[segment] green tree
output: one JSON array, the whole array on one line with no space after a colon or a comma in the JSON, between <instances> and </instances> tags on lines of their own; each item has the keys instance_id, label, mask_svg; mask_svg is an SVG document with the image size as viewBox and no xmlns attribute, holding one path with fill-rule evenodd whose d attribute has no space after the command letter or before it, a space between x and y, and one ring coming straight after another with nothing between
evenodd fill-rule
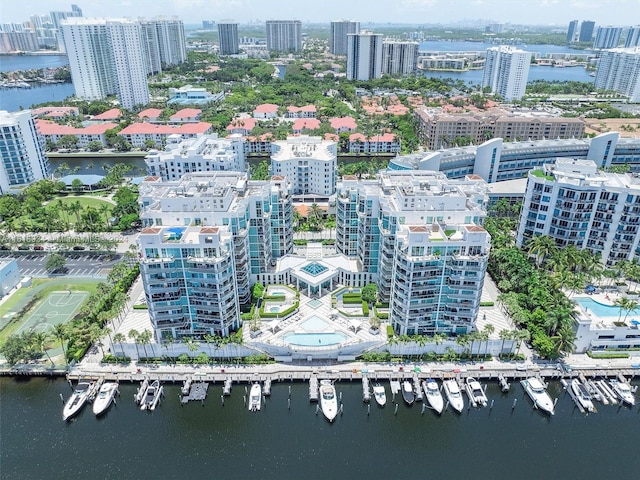
<instances>
[{"instance_id":1,"label":"green tree","mask_svg":"<svg viewBox=\"0 0 640 480\"><path fill-rule=\"evenodd\" d=\"M101 150L102 150L103 146L102 142L94 140L95 141L90 141L87 145L87 147L90 152L97 152Z\"/></svg>"},{"instance_id":2,"label":"green tree","mask_svg":"<svg viewBox=\"0 0 640 480\"><path fill-rule=\"evenodd\" d=\"M45 265L46 270L50 273L62 272L65 268L66 264L66 259L62 255L55 253L51 253L53 254L48 255Z\"/></svg>"},{"instance_id":3,"label":"green tree","mask_svg":"<svg viewBox=\"0 0 640 480\"><path fill-rule=\"evenodd\" d=\"M61 348L63 352L64 359L67 364L67 357L65 347L65 343L68 339L68 327L64 324L57 324L53 326L53 332L52 332L55 337L60 343Z\"/></svg>"},{"instance_id":4,"label":"green tree","mask_svg":"<svg viewBox=\"0 0 640 480\"><path fill-rule=\"evenodd\" d=\"M371 305L376 303L377 299L378 289L377 284L371 283L362 288L362 299L366 302Z\"/></svg>"}]
</instances>

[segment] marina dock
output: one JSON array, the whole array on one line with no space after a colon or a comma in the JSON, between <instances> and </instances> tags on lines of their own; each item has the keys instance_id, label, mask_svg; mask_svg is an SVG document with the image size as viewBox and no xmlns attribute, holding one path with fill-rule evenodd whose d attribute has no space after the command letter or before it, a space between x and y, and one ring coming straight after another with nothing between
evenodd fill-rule
<instances>
[{"instance_id":1,"label":"marina dock","mask_svg":"<svg viewBox=\"0 0 640 480\"><path fill-rule=\"evenodd\" d=\"M227 396L231 395L232 383L233 382L232 377L226 377L224 381L223 392L223 396Z\"/></svg>"},{"instance_id":2,"label":"marina dock","mask_svg":"<svg viewBox=\"0 0 640 480\"><path fill-rule=\"evenodd\" d=\"M421 386L420 379L417 374L418 373L414 373L413 378L413 387L415 395L415 401L423 401L423 392Z\"/></svg>"},{"instance_id":3,"label":"marina dock","mask_svg":"<svg viewBox=\"0 0 640 480\"><path fill-rule=\"evenodd\" d=\"M369 380L367 376L363 374L362 379L362 388L363 394L362 392L363 398L363 402L369 402L370 400L370 395Z\"/></svg>"},{"instance_id":4,"label":"marina dock","mask_svg":"<svg viewBox=\"0 0 640 480\"><path fill-rule=\"evenodd\" d=\"M264 382L263 391L263 395L266 396L270 396L271 394L271 388L272 380L271 376L267 376L267 377Z\"/></svg>"},{"instance_id":5,"label":"marina dock","mask_svg":"<svg viewBox=\"0 0 640 480\"><path fill-rule=\"evenodd\" d=\"M190 401L203 401L206 399L209 386L209 382L193 382L190 386L188 395L182 395L180 400L182 404L186 404Z\"/></svg>"},{"instance_id":6,"label":"marina dock","mask_svg":"<svg viewBox=\"0 0 640 480\"><path fill-rule=\"evenodd\" d=\"M309 398L310 402L317 402L318 400L319 390L319 386L317 377L315 375L311 375L309 379Z\"/></svg>"}]
</instances>

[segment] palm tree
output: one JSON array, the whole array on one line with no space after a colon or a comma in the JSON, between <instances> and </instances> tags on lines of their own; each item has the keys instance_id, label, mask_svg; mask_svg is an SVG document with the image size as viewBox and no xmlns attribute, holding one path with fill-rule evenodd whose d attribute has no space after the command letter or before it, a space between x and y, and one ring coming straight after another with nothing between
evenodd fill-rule
<instances>
[{"instance_id":1,"label":"palm tree","mask_svg":"<svg viewBox=\"0 0 640 480\"><path fill-rule=\"evenodd\" d=\"M536 263L540 266L544 262L545 258L553 254L557 249L555 242L551 237L544 235L534 237L527 242L528 251L529 255L532 255L536 257Z\"/></svg>"},{"instance_id":2,"label":"palm tree","mask_svg":"<svg viewBox=\"0 0 640 480\"><path fill-rule=\"evenodd\" d=\"M140 333L135 329L131 329L128 333L128 338L134 340L135 344L136 352L138 359L140 358L139 350L138 348Z\"/></svg>"},{"instance_id":3,"label":"palm tree","mask_svg":"<svg viewBox=\"0 0 640 480\"><path fill-rule=\"evenodd\" d=\"M58 324L53 327L53 334L60 342L63 353L65 364L68 364L67 359L65 348L65 342L68 338L67 327L63 324Z\"/></svg>"},{"instance_id":4,"label":"palm tree","mask_svg":"<svg viewBox=\"0 0 640 480\"><path fill-rule=\"evenodd\" d=\"M470 344L470 339L468 335L460 335L456 337L456 343L462 347L462 353L465 354L465 352L468 352L469 342Z\"/></svg>"},{"instance_id":5,"label":"palm tree","mask_svg":"<svg viewBox=\"0 0 640 480\"><path fill-rule=\"evenodd\" d=\"M640 304L637 302L631 299L627 299L627 301L624 306L624 309L626 312L625 316L623 321L626 322L629 315L632 311L636 310L636 309Z\"/></svg>"},{"instance_id":6,"label":"palm tree","mask_svg":"<svg viewBox=\"0 0 640 480\"><path fill-rule=\"evenodd\" d=\"M49 339L49 334L42 332L32 332L32 340L35 345L39 353L45 353L52 366L54 365L54 363L49 355L47 350L46 345Z\"/></svg>"},{"instance_id":7,"label":"palm tree","mask_svg":"<svg viewBox=\"0 0 640 480\"><path fill-rule=\"evenodd\" d=\"M152 350L152 354L154 354L153 348L151 345L152 333L150 330L146 329L144 331L140 333L139 338L140 342L143 346L144 351L145 355L148 359L148 354L146 349L146 345L149 344Z\"/></svg>"},{"instance_id":8,"label":"palm tree","mask_svg":"<svg viewBox=\"0 0 640 480\"><path fill-rule=\"evenodd\" d=\"M433 335L433 340L436 345L436 352L438 355L439 351L438 353L439 348L438 347L441 343L447 339L447 335L443 333L437 333Z\"/></svg>"},{"instance_id":9,"label":"palm tree","mask_svg":"<svg viewBox=\"0 0 640 480\"><path fill-rule=\"evenodd\" d=\"M120 344L123 358L125 355L124 348L123 344L126 340L126 339L125 335L119 332L114 335L113 340L115 342Z\"/></svg>"},{"instance_id":10,"label":"palm tree","mask_svg":"<svg viewBox=\"0 0 640 480\"><path fill-rule=\"evenodd\" d=\"M554 343L555 348L557 352L563 352L570 353L574 351L575 347L576 333L572 327L568 325L564 325L559 329L557 333L552 339Z\"/></svg>"},{"instance_id":11,"label":"palm tree","mask_svg":"<svg viewBox=\"0 0 640 480\"><path fill-rule=\"evenodd\" d=\"M517 330L515 333L515 338L517 341L517 345L516 352L518 352L521 346L522 342L526 342L530 341L531 337L530 331L522 329L521 330Z\"/></svg>"},{"instance_id":12,"label":"palm tree","mask_svg":"<svg viewBox=\"0 0 640 480\"><path fill-rule=\"evenodd\" d=\"M110 227L109 222L109 216L108 214L110 210L110 206L105 203L104 203L100 205L99 209L100 215L104 218L105 222L105 231L108 231Z\"/></svg>"},{"instance_id":13,"label":"palm tree","mask_svg":"<svg viewBox=\"0 0 640 480\"><path fill-rule=\"evenodd\" d=\"M79 214L83 209L81 203L78 201L71 203L68 206L68 212L73 214L75 215L77 224L80 224L80 218Z\"/></svg>"},{"instance_id":14,"label":"palm tree","mask_svg":"<svg viewBox=\"0 0 640 480\"><path fill-rule=\"evenodd\" d=\"M499 337L502 341L500 352L501 355L504 351L504 345L505 341L511 338L511 333L509 330L505 329L501 329L499 332Z\"/></svg>"},{"instance_id":15,"label":"palm tree","mask_svg":"<svg viewBox=\"0 0 640 480\"><path fill-rule=\"evenodd\" d=\"M495 328L493 324L486 324L484 327L483 331L486 335L485 352L485 358L488 353L488 341L491 335L495 332Z\"/></svg>"}]
</instances>

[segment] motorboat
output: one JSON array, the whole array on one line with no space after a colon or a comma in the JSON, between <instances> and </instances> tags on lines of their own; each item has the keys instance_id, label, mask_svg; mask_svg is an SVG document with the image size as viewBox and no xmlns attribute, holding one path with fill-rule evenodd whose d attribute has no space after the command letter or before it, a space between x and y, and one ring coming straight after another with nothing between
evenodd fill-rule
<instances>
[{"instance_id":1,"label":"motorboat","mask_svg":"<svg viewBox=\"0 0 640 480\"><path fill-rule=\"evenodd\" d=\"M150 384L148 386L141 402L140 410L148 410L153 411L156 407L160 400L160 398L163 393L163 389L160 385L159 380L155 380Z\"/></svg>"},{"instance_id":2,"label":"motorboat","mask_svg":"<svg viewBox=\"0 0 640 480\"><path fill-rule=\"evenodd\" d=\"M593 412L595 411L591 396L587 389L579 380L574 378L569 385L574 396L577 401L585 411L589 412Z\"/></svg>"},{"instance_id":3,"label":"motorboat","mask_svg":"<svg viewBox=\"0 0 640 480\"><path fill-rule=\"evenodd\" d=\"M380 407L384 407L386 403L386 394L384 386L380 384L376 384L373 388L373 393L375 400Z\"/></svg>"},{"instance_id":4,"label":"motorboat","mask_svg":"<svg viewBox=\"0 0 640 480\"><path fill-rule=\"evenodd\" d=\"M149 379L145 377L143 381L141 383L134 396L135 403L140 404L142 401L149 385Z\"/></svg>"},{"instance_id":5,"label":"motorboat","mask_svg":"<svg viewBox=\"0 0 640 480\"><path fill-rule=\"evenodd\" d=\"M465 383L465 388L470 400L471 404L475 407L486 407L488 402L486 395L481 386L480 382L473 377L467 377Z\"/></svg>"},{"instance_id":6,"label":"motorboat","mask_svg":"<svg viewBox=\"0 0 640 480\"><path fill-rule=\"evenodd\" d=\"M630 406L635 406L635 398L632 390L629 384L625 382L621 382L617 380L610 380L609 382L611 386L613 391L622 401Z\"/></svg>"},{"instance_id":7,"label":"motorboat","mask_svg":"<svg viewBox=\"0 0 640 480\"><path fill-rule=\"evenodd\" d=\"M521 380L521 384L533 402L535 407L551 415L554 415L554 403L546 390L546 387L540 379L536 377L530 377L530 378Z\"/></svg>"},{"instance_id":8,"label":"motorboat","mask_svg":"<svg viewBox=\"0 0 640 480\"><path fill-rule=\"evenodd\" d=\"M261 408L262 392L261 385L257 382L251 386L251 389L249 395L248 410L252 412L258 412Z\"/></svg>"},{"instance_id":9,"label":"motorboat","mask_svg":"<svg viewBox=\"0 0 640 480\"><path fill-rule=\"evenodd\" d=\"M402 384L402 395L404 400L407 405L411 405L414 403L415 399L415 394L413 388L413 387L410 381L404 381Z\"/></svg>"},{"instance_id":10,"label":"motorboat","mask_svg":"<svg viewBox=\"0 0 640 480\"><path fill-rule=\"evenodd\" d=\"M437 381L433 379L428 379L422 382L422 387L426 397L426 399L431 408L433 408L438 414L442 413L444 406L444 401L441 393L439 389Z\"/></svg>"},{"instance_id":11,"label":"motorboat","mask_svg":"<svg viewBox=\"0 0 640 480\"><path fill-rule=\"evenodd\" d=\"M333 422L338 412L338 404L335 387L330 380L321 380L320 385L320 404L322 412L329 422Z\"/></svg>"},{"instance_id":12,"label":"motorboat","mask_svg":"<svg viewBox=\"0 0 640 480\"><path fill-rule=\"evenodd\" d=\"M87 401L92 387L92 382L88 381L79 381L74 390L71 396L65 405L63 411L63 420L67 420L71 418L80 411Z\"/></svg>"},{"instance_id":13,"label":"motorboat","mask_svg":"<svg viewBox=\"0 0 640 480\"><path fill-rule=\"evenodd\" d=\"M461 413L464 408L464 401L458 382L454 379L450 379L448 380L444 380L443 384L445 392L447 398L449 403L453 409L459 413Z\"/></svg>"},{"instance_id":14,"label":"motorboat","mask_svg":"<svg viewBox=\"0 0 640 480\"><path fill-rule=\"evenodd\" d=\"M96 416L100 415L106 411L109 407L113 401L116 394L118 390L118 383L112 382L106 382L101 386L99 391L94 401L92 406L93 412Z\"/></svg>"},{"instance_id":15,"label":"motorboat","mask_svg":"<svg viewBox=\"0 0 640 480\"><path fill-rule=\"evenodd\" d=\"M182 387L181 388L181 393L184 397L185 396L189 395L192 382L192 378L193 377L189 376L184 380Z\"/></svg>"}]
</instances>

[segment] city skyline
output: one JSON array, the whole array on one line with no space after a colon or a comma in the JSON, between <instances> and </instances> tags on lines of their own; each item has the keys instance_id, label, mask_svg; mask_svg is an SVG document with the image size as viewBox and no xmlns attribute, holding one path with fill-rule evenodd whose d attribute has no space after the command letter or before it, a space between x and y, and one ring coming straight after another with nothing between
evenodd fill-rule
<instances>
[{"instance_id":1,"label":"city skyline","mask_svg":"<svg viewBox=\"0 0 640 480\"><path fill-rule=\"evenodd\" d=\"M141 16L148 17L160 15L180 17L186 24L197 24L206 19L222 20L231 18L241 23L281 18L300 20L304 23L325 23L342 18L354 19L361 22L424 24L448 23L453 24L467 20L476 21L481 20L519 24L568 26L569 21L579 18L596 20L599 25L631 25L640 23L640 0L544 0L534 3L523 0L511 0L507 2L495 0L404 0L394 3L394 9L383 8L377 9L376 5L383 5L382 1L353 0L347 3L336 0L327 0L302 6L292 0L278 0L274 2L264 2L257 0L120 0L114 2L105 2L101 0L86 0L78 3L85 17L101 17L126 16L134 18ZM31 15L70 10L72 0L34 0L27 3L3 3L0 23L28 21Z\"/></svg>"}]
</instances>

